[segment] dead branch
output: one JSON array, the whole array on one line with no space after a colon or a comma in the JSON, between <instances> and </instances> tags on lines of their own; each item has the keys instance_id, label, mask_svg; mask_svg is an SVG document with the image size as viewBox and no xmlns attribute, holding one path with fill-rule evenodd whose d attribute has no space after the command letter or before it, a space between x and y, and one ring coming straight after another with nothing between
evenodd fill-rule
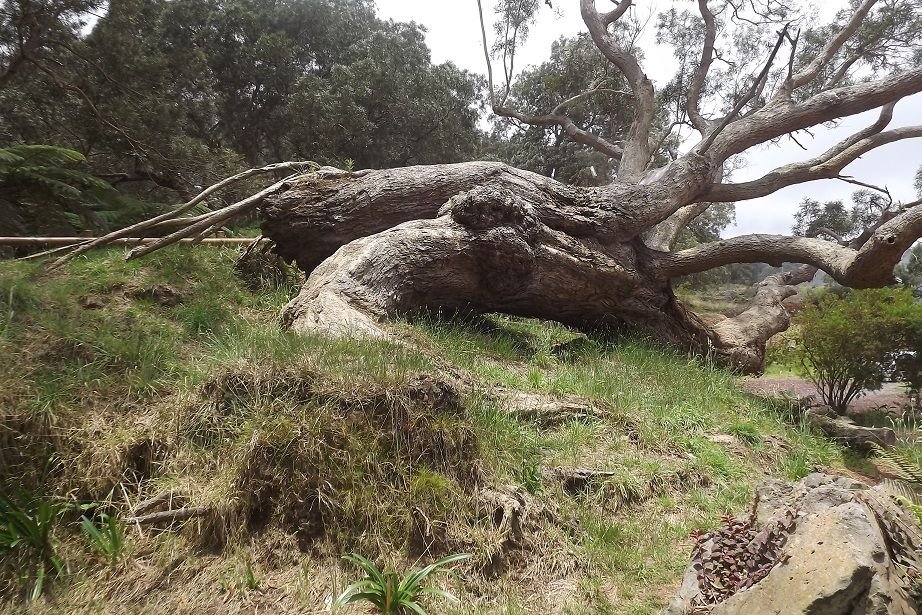
<instances>
[{"instance_id":1,"label":"dead branch","mask_svg":"<svg viewBox=\"0 0 922 615\"><path fill-rule=\"evenodd\" d=\"M204 235L230 220L251 210L261 203L267 196L285 190L290 187L292 180L302 174L295 173L240 201L211 213L199 221L151 243L143 247L133 249L127 256L128 260L142 256L183 239L189 237Z\"/></svg>"},{"instance_id":2,"label":"dead branch","mask_svg":"<svg viewBox=\"0 0 922 615\"><path fill-rule=\"evenodd\" d=\"M151 513L143 515L130 517L125 519L126 524L148 525L152 524L167 523L172 524L180 521L184 521L194 517L199 517L209 515L212 509L209 507L185 507L183 508Z\"/></svg>"},{"instance_id":3,"label":"dead branch","mask_svg":"<svg viewBox=\"0 0 922 615\"><path fill-rule=\"evenodd\" d=\"M787 35L788 25L787 23L779 34L776 42L771 53L762 70L744 96L735 104L733 108L707 136L702 143L696 150L699 154L703 154L726 127L735 120L737 115L748 102L753 99L763 86L763 81L767 79L768 74L774 62L776 56Z\"/></svg>"},{"instance_id":4,"label":"dead branch","mask_svg":"<svg viewBox=\"0 0 922 615\"><path fill-rule=\"evenodd\" d=\"M50 265L49 269L55 269L93 248L109 244L115 240L140 234L158 227L161 223L174 220L190 210L210 196L228 187L255 176L280 171L297 171L301 173L320 168L317 164L311 161L290 161L267 165L262 167L252 168L224 179L206 188L193 198L171 211L113 232L99 238L86 241L78 245L74 251L55 261ZM204 218L198 218L179 221L180 225L191 224Z\"/></svg>"}]
</instances>

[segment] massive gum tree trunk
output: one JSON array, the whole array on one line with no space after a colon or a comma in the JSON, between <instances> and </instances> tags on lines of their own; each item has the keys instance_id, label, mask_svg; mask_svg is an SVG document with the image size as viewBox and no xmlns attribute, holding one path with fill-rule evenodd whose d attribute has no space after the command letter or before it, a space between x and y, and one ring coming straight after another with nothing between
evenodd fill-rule
<instances>
[{"instance_id":1,"label":"massive gum tree trunk","mask_svg":"<svg viewBox=\"0 0 922 615\"><path fill-rule=\"evenodd\" d=\"M671 199L697 189L690 179L701 171L676 171L676 182L645 186L624 186L610 190L569 187L541 176L496 163L473 162L454 165L416 167L372 172L356 178L342 178L332 183L324 179L307 179L276 197L262 209L264 234L275 241L277 252L311 273L300 295L285 309L283 321L294 329L384 334L383 320L422 309L495 311L552 319L580 327L629 326L699 351L708 347L708 331L678 304L654 254L637 235L644 227L641 209L662 217Z\"/></svg>"}]
</instances>

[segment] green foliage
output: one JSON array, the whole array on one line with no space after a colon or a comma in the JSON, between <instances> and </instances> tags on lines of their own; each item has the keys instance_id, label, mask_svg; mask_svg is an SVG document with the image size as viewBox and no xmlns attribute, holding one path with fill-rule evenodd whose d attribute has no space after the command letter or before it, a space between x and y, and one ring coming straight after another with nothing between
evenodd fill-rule
<instances>
[{"instance_id":1,"label":"green foliage","mask_svg":"<svg viewBox=\"0 0 922 615\"><path fill-rule=\"evenodd\" d=\"M87 516L82 516L80 523L82 532L92 548L96 551L106 560L109 565L116 565L124 555L125 540L123 524L113 516L103 513L99 517L99 525Z\"/></svg>"},{"instance_id":2,"label":"green foliage","mask_svg":"<svg viewBox=\"0 0 922 615\"><path fill-rule=\"evenodd\" d=\"M64 148L46 145L15 145L0 149L0 211L7 210L7 219L0 223L0 232L34 232L46 229L51 221L77 228L100 226L97 211L117 194L110 184L80 169L86 161L81 153Z\"/></svg>"},{"instance_id":3,"label":"green foliage","mask_svg":"<svg viewBox=\"0 0 922 615\"><path fill-rule=\"evenodd\" d=\"M52 534L64 506L45 498L38 498L22 490L17 497L5 492L0 492L0 555L18 555L28 568L34 563L35 573L31 596L34 599L41 595L45 587L46 575L52 572L60 572L64 564L55 552Z\"/></svg>"},{"instance_id":4,"label":"green foliage","mask_svg":"<svg viewBox=\"0 0 922 615\"><path fill-rule=\"evenodd\" d=\"M876 455L899 476L900 481L895 481L899 499L916 517L920 524L922 524L922 449L918 440L908 447L899 446L887 449L873 444Z\"/></svg>"},{"instance_id":5,"label":"green foliage","mask_svg":"<svg viewBox=\"0 0 922 615\"><path fill-rule=\"evenodd\" d=\"M429 577L445 570L448 565L470 558L471 554L463 553L444 557L427 566L411 570L402 577L392 570L381 571L370 561L355 552L343 558L364 572L365 576L345 589L336 601L337 606L365 600L373 605L381 615L426 615L419 601L422 594L430 594L458 604L458 599L447 591L423 585Z\"/></svg>"},{"instance_id":6,"label":"green foliage","mask_svg":"<svg viewBox=\"0 0 922 615\"><path fill-rule=\"evenodd\" d=\"M922 307L918 306L911 293L904 289L872 289L848 292L842 298L832 293L825 293L815 302L806 306L796 320L798 326L793 346L782 351L802 366L803 371L816 385L825 403L842 414L852 400L867 390L877 390L892 372L892 359L897 352L918 348L922 331Z\"/></svg>"},{"instance_id":7,"label":"green foliage","mask_svg":"<svg viewBox=\"0 0 922 615\"><path fill-rule=\"evenodd\" d=\"M355 169L457 161L473 158L481 138L477 125L481 78L448 63L433 65L420 25L378 19L371 0L303 0L296 2L209 0L127 0L108 4L91 25L58 32L55 43L43 51L42 63L56 75L30 69L27 79L18 74L0 88L0 142L46 142L92 152L91 169L112 178L122 193L142 202L184 201L197 190L247 166L288 159L307 158L331 165L351 159ZM228 198L251 189L244 184Z\"/></svg>"},{"instance_id":8,"label":"green foliage","mask_svg":"<svg viewBox=\"0 0 922 615\"><path fill-rule=\"evenodd\" d=\"M855 237L879 219L883 213L889 210L891 204L884 195L866 190L860 190L853 193L851 206L847 208L841 200L822 203L810 198L803 198L795 215L795 223L792 230L795 235L810 237L825 236L832 239L849 239Z\"/></svg>"}]
</instances>

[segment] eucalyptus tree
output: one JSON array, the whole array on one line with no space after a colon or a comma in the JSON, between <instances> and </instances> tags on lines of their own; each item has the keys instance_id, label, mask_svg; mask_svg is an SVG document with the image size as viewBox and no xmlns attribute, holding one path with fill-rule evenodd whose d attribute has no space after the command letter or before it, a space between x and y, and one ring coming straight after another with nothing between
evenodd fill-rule
<instances>
[{"instance_id":1,"label":"eucalyptus tree","mask_svg":"<svg viewBox=\"0 0 922 615\"><path fill-rule=\"evenodd\" d=\"M685 249L672 249L683 228L715 203L743 203L798 183L841 177L847 165L863 154L899 140L922 136L922 125L888 128L897 102L922 91L920 0L864 0L852 2L829 23L813 24L793 6L777 1L697 0L694 11L670 10L658 20L660 41L675 46L680 70L662 92L647 75L639 45L643 23L632 15L632 0L621 0L601 11L595 0L579 0L579 10L592 44L617 74L631 108L622 126L603 133L578 125L572 114L582 100L604 94L607 84L597 84L567 100L550 100L543 110L517 108L511 91L514 53L536 12L549 3L536 0L502 0L494 41L483 26L492 112L539 129L562 131L566 138L602 153L612 164L614 181L604 186L573 186L501 163L473 162L352 172L326 169L289 178L249 199L195 222L169 239L198 234L230 216L259 207L265 235L275 241L277 253L298 263L309 275L302 292L285 309L284 320L292 329L387 335L387 319L419 309L478 309L541 317L583 326L604 324L640 329L671 343L716 355L749 371L761 369L765 341L790 323L782 300L820 268L844 286L869 287L890 284L899 257L922 233L922 208L894 205L852 240L759 234L716 240ZM803 263L804 267L764 280L751 308L710 328L674 298L672 279L738 262ZM878 118L809 160L794 160L750 181L732 181L725 171L745 152L810 128L875 109ZM683 126L695 131L676 141L674 136ZM571 11L574 2L554 6Z\"/></svg>"}]
</instances>

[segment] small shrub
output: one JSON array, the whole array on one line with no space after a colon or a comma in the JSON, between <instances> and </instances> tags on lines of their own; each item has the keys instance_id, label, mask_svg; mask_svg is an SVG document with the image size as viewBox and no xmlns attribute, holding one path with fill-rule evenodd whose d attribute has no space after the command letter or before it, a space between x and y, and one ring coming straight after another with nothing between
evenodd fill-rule
<instances>
[{"instance_id":1,"label":"small shrub","mask_svg":"<svg viewBox=\"0 0 922 615\"><path fill-rule=\"evenodd\" d=\"M904 289L874 289L849 292L841 297L829 292L805 308L798 318L799 326L795 343L789 350L802 367L803 373L814 382L825 403L840 413L844 413L850 402L867 390L877 390L893 371L893 357L901 351L917 347L922 329L922 309L916 303L911 293Z\"/></svg>"},{"instance_id":2,"label":"small shrub","mask_svg":"<svg viewBox=\"0 0 922 615\"><path fill-rule=\"evenodd\" d=\"M464 553L452 555L441 559L425 567L412 570L401 578L397 573L391 570L380 571L372 562L360 555L353 553L343 558L353 564L365 573L365 577L346 588L336 601L337 606L360 601L366 601L372 604L381 615L408 615L412 613L422 615L426 613L418 602L420 595L426 593L444 598L456 604L460 600L445 590L422 586L428 577L443 570L450 564L470 558L471 554Z\"/></svg>"}]
</instances>

